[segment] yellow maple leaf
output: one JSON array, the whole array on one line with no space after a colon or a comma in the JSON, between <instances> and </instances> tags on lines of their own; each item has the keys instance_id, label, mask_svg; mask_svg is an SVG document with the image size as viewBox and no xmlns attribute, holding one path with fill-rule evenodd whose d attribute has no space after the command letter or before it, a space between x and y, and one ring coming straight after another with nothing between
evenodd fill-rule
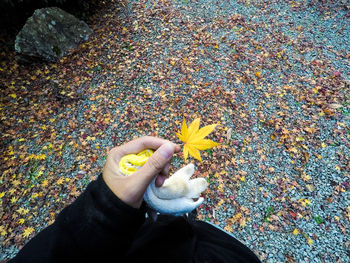
<instances>
[{"instance_id":1,"label":"yellow maple leaf","mask_svg":"<svg viewBox=\"0 0 350 263\"><path fill-rule=\"evenodd\" d=\"M293 232L294 235L298 235L300 233L298 229L296 227Z\"/></svg>"},{"instance_id":2,"label":"yellow maple leaf","mask_svg":"<svg viewBox=\"0 0 350 263\"><path fill-rule=\"evenodd\" d=\"M18 198L14 197L12 197L10 201L11 201L11 204L13 204L17 202Z\"/></svg>"},{"instance_id":3,"label":"yellow maple leaf","mask_svg":"<svg viewBox=\"0 0 350 263\"><path fill-rule=\"evenodd\" d=\"M3 236L7 235L7 231L6 231L4 226L2 224L0 227L0 235Z\"/></svg>"},{"instance_id":4,"label":"yellow maple leaf","mask_svg":"<svg viewBox=\"0 0 350 263\"><path fill-rule=\"evenodd\" d=\"M208 139L203 139L211 133L218 124L214 124L205 126L199 129L200 123L200 118L196 118L187 128L187 125L185 119L183 119L183 123L181 129L181 133L176 133L177 137L185 143L183 150L185 160L187 160L189 154L197 160L202 161L199 150L206 150L214 147L220 144Z\"/></svg>"},{"instance_id":5,"label":"yellow maple leaf","mask_svg":"<svg viewBox=\"0 0 350 263\"><path fill-rule=\"evenodd\" d=\"M22 235L23 235L24 238L26 238L30 236L34 231L34 228L30 227L29 227L25 229Z\"/></svg>"},{"instance_id":6,"label":"yellow maple leaf","mask_svg":"<svg viewBox=\"0 0 350 263\"><path fill-rule=\"evenodd\" d=\"M44 188L45 187L48 185L48 180L46 179L44 180L43 181L41 184Z\"/></svg>"}]
</instances>

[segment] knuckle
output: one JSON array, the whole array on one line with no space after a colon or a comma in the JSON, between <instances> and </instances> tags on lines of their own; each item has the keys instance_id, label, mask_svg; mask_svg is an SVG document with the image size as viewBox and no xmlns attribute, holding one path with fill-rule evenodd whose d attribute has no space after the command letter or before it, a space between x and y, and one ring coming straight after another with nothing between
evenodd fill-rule
<instances>
[{"instance_id":1,"label":"knuckle","mask_svg":"<svg viewBox=\"0 0 350 263\"><path fill-rule=\"evenodd\" d=\"M138 139L142 141L147 141L151 139L152 137L147 135L144 135Z\"/></svg>"}]
</instances>

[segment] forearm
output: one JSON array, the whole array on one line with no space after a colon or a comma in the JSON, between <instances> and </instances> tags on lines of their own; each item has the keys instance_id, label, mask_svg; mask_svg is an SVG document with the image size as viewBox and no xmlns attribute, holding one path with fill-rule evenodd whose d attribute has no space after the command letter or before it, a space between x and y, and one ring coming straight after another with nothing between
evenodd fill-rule
<instances>
[{"instance_id":1,"label":"forearm","mask_svg":"<svg viewBox=\"0 0 350 263\"><path fill-rule=\"evenodd\" d=\"M93 258L99 259L113 255L121 258L126 253L136 233L144 221L145 210L143 206L139 209L132 208L118 199L108 187L100 176L96 181L90 183L86 190L70 205L61 212L53 224L41 232L26 245L11 262L58 262L74 260L81 260L85 258L90 260Z\"/></svg>"}]
</instances>

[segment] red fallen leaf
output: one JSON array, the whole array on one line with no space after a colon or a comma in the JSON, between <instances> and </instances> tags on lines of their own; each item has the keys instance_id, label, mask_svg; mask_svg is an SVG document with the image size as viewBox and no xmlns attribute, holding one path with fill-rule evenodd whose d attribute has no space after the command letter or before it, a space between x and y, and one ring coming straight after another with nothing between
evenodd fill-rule
<instances>
[{"instance_id":1,"label":"red fallen leaf","mask_svg":"<svg viewBox=\"0 0 350 263\"><path fill-rule=\"evenodd\" d=\"M336 77L342 76L341 75L341 73L337 71L336 71L332 74Z\"/></svg>"},{"instance_id":2,"label":"red fallen leaf","mask_svg":"<svg viewBox=\"0 0 350 263\"><path fill-rule=\"evenodd\" d=\"M206 206L205 209L207 211L209 211L211 209L210 206Z\"/></svg>"},{"instance_id":3,"label":"red fallen leaf","mask_svg":"<svg viewBox=\"0 0 350 263\"><path fill-rule=\"evenodd\" d=\"M295 221L297 218L297 216L294 212L290 211L289 212L289 213L293 218Z\"/></svg>"},{"instance_id":4,"label":"red fallen leaf","mask_svg":"<svg viewBox=\"0 0 350 263\"><path fill-rule=\"evenodd\" d=\"M2 218L3 222L4 221L9 217L9 214L5 214Z\"/></svg>"}]
</instances>

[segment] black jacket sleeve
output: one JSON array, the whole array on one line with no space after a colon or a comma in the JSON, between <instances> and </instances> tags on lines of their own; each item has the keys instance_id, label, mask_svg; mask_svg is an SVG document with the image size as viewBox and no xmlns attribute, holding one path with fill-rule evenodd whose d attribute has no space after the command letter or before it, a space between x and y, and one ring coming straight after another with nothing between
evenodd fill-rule
<instances>
[{"instance_id":1,"label":"black jacket sleeve","mask_svg":"<svg viewBox=\"0 0 350 263\"><path fill-rule=\"evenodd\" d=\"M29 241L9 263L29 262L80 262L84 260L86 262L103 262L104 259L114 259L117 263L119 258L123 258L131 244L136 233L144 222L146 209L144 203L140 209L132 208L117 198L104 182L102 176L99 176L97 180L90 183L85 191L70 205L63 209L57 217L54 223L42 231Z\"/></svg>"}]
</instances>

